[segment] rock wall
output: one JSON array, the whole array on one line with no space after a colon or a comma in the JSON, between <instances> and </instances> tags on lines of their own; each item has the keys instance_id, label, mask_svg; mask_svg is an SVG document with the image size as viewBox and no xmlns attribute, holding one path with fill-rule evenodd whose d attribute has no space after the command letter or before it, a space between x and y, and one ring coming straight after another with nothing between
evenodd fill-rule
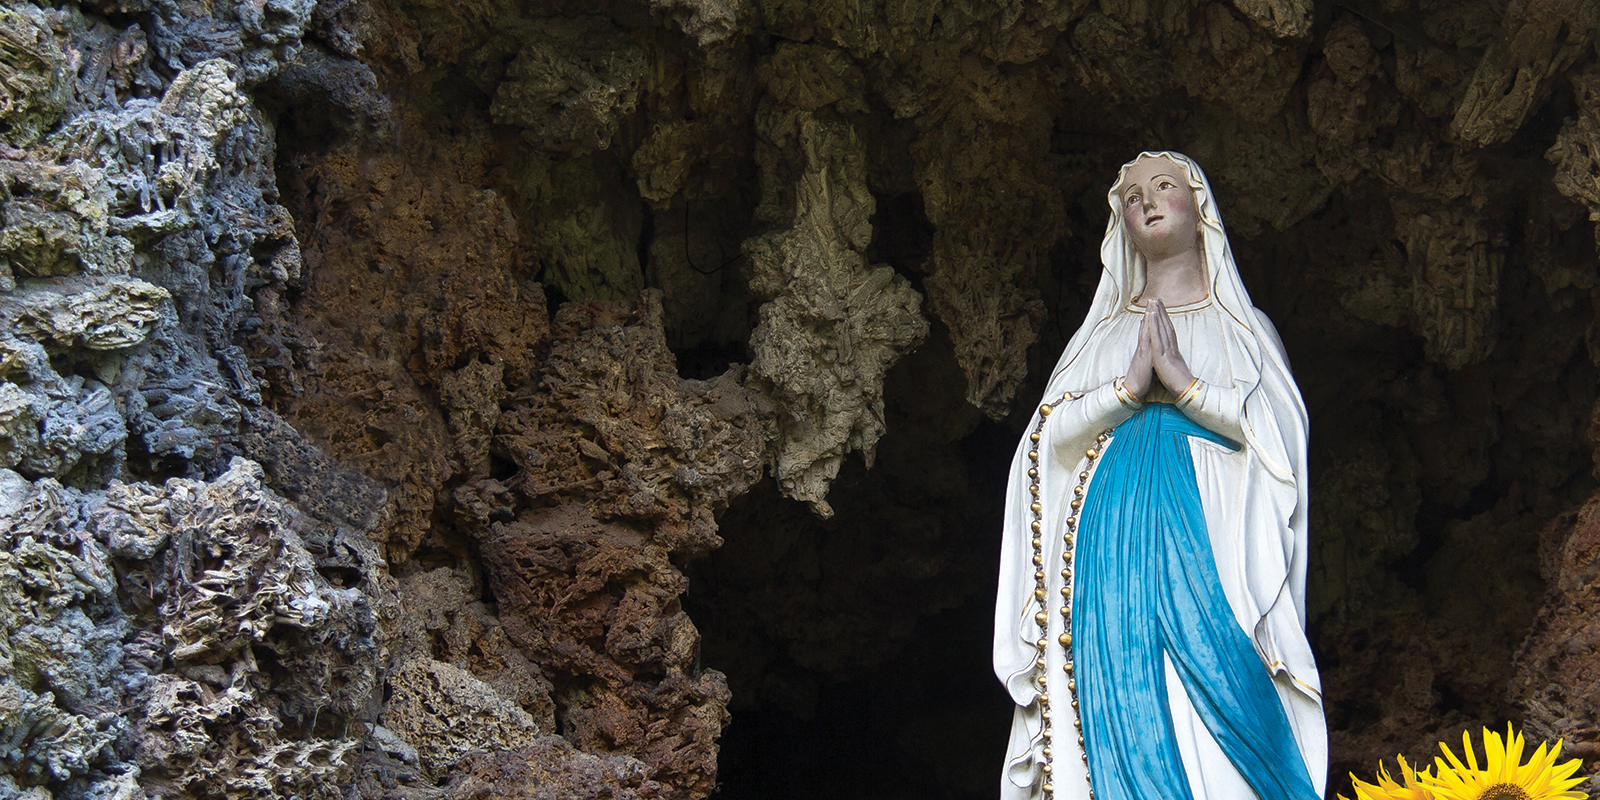
<instances>
[{"instance_id":1,"label":"rock wall","mask_svg":"<svg viewBox=\"0 0 1600 800\"><path fill-rule=\"evenodd\" d=\"M1327 691L1336 778L1399 752L1418 758L1465 726L1513 720L1597 758L1593 573L1597 397L1596 249L1600 239L1600 8L1585 0L1431 2L847 0L266 0L71 0L0 8L0 698L0 797L670 797L783 795L962 797L989 794L1008 712L984 665L1003 466L1032 402L1095 287L1106 181L1139 149L1181 148L1209 171L1251 294L1281 330L1313 418L1311 628Z\"/></svg>"}]
</instances>

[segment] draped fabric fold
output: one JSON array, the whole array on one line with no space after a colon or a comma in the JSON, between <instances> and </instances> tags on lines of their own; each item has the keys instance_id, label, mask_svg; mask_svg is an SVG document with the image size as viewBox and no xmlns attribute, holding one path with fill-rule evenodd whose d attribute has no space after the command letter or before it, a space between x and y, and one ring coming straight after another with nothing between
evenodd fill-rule
<instances>
[{"instance_id":1,"label":"draped fabric fold","mask_svg":"<svg viewBox=\"0 0 1600 800\"><path fill-rule=\"evenodd\" d=\"M1190 436L1236 451L1240 446L1194 423L1169 404L1150 404L1116 428L1086 501L1078 537L1079 600L1073 617L1077 675L1087 751L1096 796L1106 800L1191 799L1189 781L1181 762L1168 703L1165 663L1170 660L1194 708L1219 746L1260 798L1317 800L1286 714L1248 636L1237 625L1215 569L1191 453Z\"/></svg>"}]
</instances>

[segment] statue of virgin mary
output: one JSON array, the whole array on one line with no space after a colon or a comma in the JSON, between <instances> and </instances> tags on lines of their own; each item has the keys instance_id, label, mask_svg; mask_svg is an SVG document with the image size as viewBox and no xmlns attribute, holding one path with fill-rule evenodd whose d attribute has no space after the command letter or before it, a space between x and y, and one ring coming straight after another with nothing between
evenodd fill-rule
<instances>
[{"instance_id":1,"label":"statue of virgin mary","mask_svg":"<svg viewBox=\"0 0 1600 800\"><path fill-rule=\"evenodd\" d=\"M1002 800L1317 800L1325 790L1327 737L1316 666L1305 632L1307 414L1276 331L1243 287L1210 186L1197 164L1177 152L1146 152L1124 166L1108 195L1111 212L1101 250L1104 271L1087 318L1065 348L1015 456L1008 487L995 622L994 666L1016 705L1001 786Z\"/></svg>"}]
</instances>

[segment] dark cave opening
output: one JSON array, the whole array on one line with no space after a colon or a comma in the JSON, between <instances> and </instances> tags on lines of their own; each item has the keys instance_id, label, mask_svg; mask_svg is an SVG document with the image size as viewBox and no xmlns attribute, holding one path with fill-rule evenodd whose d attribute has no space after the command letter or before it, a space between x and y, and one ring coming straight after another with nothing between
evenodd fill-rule
<instances>
[{"instance_id":1,"label":"dark cave opening","mask_svg":"<svg viewBox=\"0 0 1600 800\"><path fill-rule=\"evenodd\" d=\"M990 656L1001 503L1017 435L1006 425L984 419L948 387L961 383L947 335L938 324L930 340L889 372L885 400L889 426L871 470L854 457L847 460L829 496L837 516L825 521L780 495L769 478L735 501L719 520L724 547L687 567L691 582L683 602L703 635L702 662L728 674L733 720L722 736L718 797L877 797L980 798L992 794L1011 716L1009 700L993 675Z\"/></svg>"}]
</instances>

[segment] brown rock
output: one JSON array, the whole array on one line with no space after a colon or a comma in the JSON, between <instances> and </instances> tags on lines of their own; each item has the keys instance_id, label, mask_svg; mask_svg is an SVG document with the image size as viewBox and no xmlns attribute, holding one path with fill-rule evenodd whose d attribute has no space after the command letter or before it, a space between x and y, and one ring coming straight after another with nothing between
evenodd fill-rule
<instances>
[{"instance_id":1,"label":"brown rock","mask_svg":"<svg viewBox=\"0 0 1600 800\"><path fill-rule=\"evenodd\" d=\"M531 656L570 677L558 694L559 712L568 737L587 752L629 753L649 764L666 797L701 797L715 785L717 737L728 718L725 708L729 698L723 675L713 670L702 671L697 663L699 634L677 602L688 583L663 548L629 525L597 522L582 506L567 505L530 514L513 523L495 524L483 542L483 555L509 636Z\"/></svg>"},{"instance_id":2,"label":"brown rock","mask_svg":"<svg viewBox=\"0 0 1600 800\"><path fill-rule=\"evenodd\" d=\"M658 783L650 779L650 768L635 759L620 755L598 755L578 750L562 738L550 736L524 749L481 754L469 758L464 762L461 776L450 784L443 796L449 800L638 800L669 796Z\"/></svg>"},{"instance_id":3,"label":"brown rock","mask_svg":"<svg viewBox=\"0 0 1600 800\"><path fill-rule=\"evenodd\" d=\"M1515 656L1515 675L1510 683L1510 696L1523 707L1529 731L1543 739L1564 739L1570 754L1593 758L1600 733L1593 723L1600 711L1600 617L1600 515L1600 501L1592 499L1577 512L1552 521L1545 529L1541 568L1550 590L1527 636Z\"/></svg>"}]
</instances>

